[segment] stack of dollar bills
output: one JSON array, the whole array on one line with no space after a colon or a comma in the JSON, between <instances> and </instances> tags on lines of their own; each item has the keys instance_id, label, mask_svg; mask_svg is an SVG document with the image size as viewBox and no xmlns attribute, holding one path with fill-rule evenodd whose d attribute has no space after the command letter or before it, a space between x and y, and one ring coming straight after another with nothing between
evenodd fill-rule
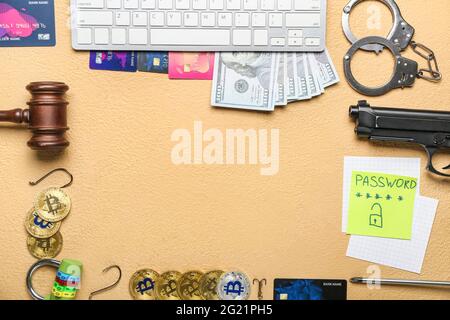
<instances>
[{"instance_id":1,"label":"stack of dollar bills","mask_svg":"<svg viewBox=\"0 0 450 320\"><path fill-rule=\"evenodd\" d=\"M216 53L211 101L212 106L230 108L263 111L274 111L276 106L285 106L291 102L311 99L324 93L325 88L339 82L339 76L327 50L319 53L278 53L256 52L228 52Z\"/></svg>"}]
</instances>

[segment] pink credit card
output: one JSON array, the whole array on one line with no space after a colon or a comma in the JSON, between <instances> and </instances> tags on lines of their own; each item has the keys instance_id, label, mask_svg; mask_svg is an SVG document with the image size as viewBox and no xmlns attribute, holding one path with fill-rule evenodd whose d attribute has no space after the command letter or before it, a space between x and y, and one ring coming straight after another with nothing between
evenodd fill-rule
<instances>
[{"instance_id":1,"label":"pink credit card","mask_svg":"<svg viewBox=\"0 0 450 320\"><path fill-rule=\"evenodd\" d=\"M169 52L169 79L181 79L204 80L213 80L214 58L214 53L186 52Z\"/></svg>"}]
</instances>

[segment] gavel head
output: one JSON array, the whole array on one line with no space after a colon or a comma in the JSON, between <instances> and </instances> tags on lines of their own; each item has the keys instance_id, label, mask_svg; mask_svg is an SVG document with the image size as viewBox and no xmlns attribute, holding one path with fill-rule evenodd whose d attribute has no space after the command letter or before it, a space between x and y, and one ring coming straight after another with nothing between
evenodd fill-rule
<instances>
[{"instance_id":1,"label":"gavel head","mask_svg":"<svg viewBox=\"0 0 450 320\"><path fill-rule=\"evenodd\" d=\"M28 146L34 150L45 151L60 151L69 146L69 142L65 137L65 132L69 129L67 126L67 107L68 103L65 99L64 95L70 89L66 84L59 82L33 82L26 87L32 96L28 103L29 107L28 114L24 110L24 116L28 118L29 128L33 134L31 139L28 142Z\"/></svg>"}]
</instances>

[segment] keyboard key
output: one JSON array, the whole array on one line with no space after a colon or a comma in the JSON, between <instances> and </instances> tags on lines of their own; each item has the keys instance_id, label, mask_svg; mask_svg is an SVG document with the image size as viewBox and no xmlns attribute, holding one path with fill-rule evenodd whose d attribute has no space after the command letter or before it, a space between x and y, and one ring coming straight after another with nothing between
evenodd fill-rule
<instances>
[{"instance_id":1,"label":"keyboard key","mask_svg":"<svg viewBox=\"0 0 450 320\"><path fill-rule=\"evenodd\" d=\"M199 18L198 13L194 12L187 12L185 13L184 14L184 25L187 26L198 26L199 22Z\"/></svg>"},{"instance_id":2,"label":"keyboard key","mask_svg":"<svg viewBox=\"0 0 450 320\"><path fill-rule=\"evenodd\" d=\"M147 12L134 12L133 15L133 25L136 26L147 26L148 24L148 19Z\"/></svg>"},{"instance_id":3,"label":"keyboard key","mask_svg":"<svg viewBox=\"0 0 450 320\"><path fill-rule=\"evenodd\" d=\"M233 45L240 46L246 46L251 45L251 30L245 29L241 29L243 30L237 29L239 30L233 30Z\"/></svg>"},{"instance_id":4,"label":"keyboard key","mask_svg":"<svg viewBox=\"0 0 450 320\"><path fill-rule=\"evenodd\" d=\"M113 28L111 32L111 37L113 46L114 45L125 45L126 43L126 29L120 28Z\"/></svg>"},{"instance_id":5,"label":"keyboard key","mask_svg":"<svg viewBox=\"0 0 450 320\"><path fill-rule=\"evenodd\" d=\"M321 0L304 0L300 1L294 1L295 5L294 6L295 10L320 10L321 8Z\"/></svg>"},{"instance_id":6,"label":"keyboard key","mask_svg":"<svg viewBox=\"0 0 450 320\"><path fill-rule=\"evenodd\" d=\"M155 9L156 7L156 0L141 0L141 9Z\"/></svg>"},{"instance_id":7,"label":"keyboard key","mask_svg":"<svg viewBox=\"0 0 450 320\"><path fill-rule=\"evenodd\" d=\"M207 13L202 13L201 16L201 26L208 27L214 27L215 25L216 20L215 18L216 16L214 12L209 12Z\"/></svg>"},{"instance_id":8,"label":"keyboard key","mask_svg":"<svg viewBox=\"0 0 450 320\"><path fill-rule=\"evenodd\" d=\"M159 2L158 8L161 10L164 10L173 9L173 0L158 0Z\"/></svg>"},{"instance_id":9,"label":"keyboard key","mask_svg":"<svg viewBox=\"0 0 450 320\"><path fill-rule=\"evenodd\" d=\"M78 44L83 45L92 43L92 32L90 28L78 28L77 31L77 40Z\"/></svg>"},{"instance_id":10,"label":"keyboard key","mask_svg":"<svg viewBox=\"0 0 450 320\"><path fill-rule=\"evenodd\" d=\"M252 13L252 26L257 27L262 27L266 26L266 13Z\"/></svg>"},{"instance_id":11,"label":"keyboard key","mask_svg":"<svg viewBox=\"0 0 450 320\"><path fill-rule=\"evenodd\" d=\"M227 9L230 10L239 10L240 8L240 0L225 0L227 5Z\"/></svg>"},{"instance_id":12,"label":"keyboard key","mask_svg":"<svg viewBox=\"0 0 450 320\"><path fill-rule=\"evenodd\" d=\"M124 2L124 8L127 9L138 9L139 7L139 1L137 0L123 0Z\"/></svg>"},{"instance_id":13,"label":"keyboard key","mask_svg":"<svg viewBox=\"0 0 450 320\"><path fill-rule=\"evenodd\" d=\"M275 10L275 0L261 0L261 9L264 10Z\"/></svg>"},{"instance_id":14,"label":"keyboard key","mask_svg":"<svg viewBox=\"0 0 450 320\"><path fill-rule=\"evenodd\" d=\"M285 38L274 37L276 38L271 38L271 45L274 46L284 46L286 45L286 41Z\"/></svg>"},{"instance_id":15,"label":"keyboard key","mask_svg":"<svg viewBox=\"0 0 450 320\"><path fill-rule=\"evenodd\" d=\"M193 2L193 9L196 10L205 10L207 9L207 5L206 0L192 0Z\"/></svg>"},{"instance_id":16,"label":"keyboard key","mask_svg":"<svg viewBox=\"0 0 450 320\"><path fill-rule=\"evenodd\" d=\"M301 38L289 38L288 41L288 45L291 46L302 46L303 44L303 39Z\"/></svg>"},{"instance_id":17,"label":"keyboard key","mask_svg":"<svg viewBox=\"0 0 450 320\"><path fill-rule=\"evenodd\" d=\"M224 8L224 0L210 0L210 9L213 10L223 10Z\"/></svg>"},{"instance_id":18,"label":"keyboard key","mask_svg":"<svg viewBox=\"0 0 450 320\"><path fill-rule=\"evenodd\" d=\"M282 27L283 25L283 14L281 13L270 13L269 16L269 26L272 27Z\"/></svg>"},{"instance_id":19,"label":"keyboard key","mask_svg":"<svg viewBox=\"0 0 450 320\"><path fill-rule=\"evenodd\" d=\"M320 46L320 38L306 38L305 41L305 45L308 46Z\"/></svg>"},{"instance_id":20,"label":"keyboard key","mask_svg":"<svg viewBox=\"0 0 450 320\"><path fill-rule=\"evenodd\" d=\"M167 25L170 26L181 26L182 22L182 16L180 12L171 12L167 13Z\"/></svg>"},{"instance_id":21,"label":"keyboard key","mask_svg":"<svg viewBox=\"0 0 450 320\"><path fill-rule=\"evenodd\" d=\"M115 13L115 17L116 25L119 26L129 26L131 23L130 12L129 12L123 11L125 12L117 12Z\"/></svg>"},{"instance_id":22,"label":"keyboard key","mask_svg":"<svg viewBox=\"0 0 450 320\"><path fill-rule=\"evenodd\" d=\"M218 21L218 25L221 27L231 27L232 25L232 14L230 13L219 13Z\"/></svg>"},{"instance_id":23,"label":"keyboard key","mask_svg":"<svg viewBox=\"0 0 450 320\"><path fill-rule=\"evenodd\" d=\"M129 43L135 45L146 45L148 42L148 33L147 29L142 29L144 28L138 29L130 28L129 31Z\"/></svg>"},{"instance_id":24,"label":"keyboard key","mask_svg":"<svg viewBox=\"0 0 450 320\"><path fill-rule=\"evenodd\" d=\"M92 8L99 9L104 8L104 0L80 0L79 2L78 0L77 7L80 8Z\"/></svg>"},{"instance_id":25,"label":"keyboard key","mask_svg":"<svg viewBox=\"0 0 450 320\"><path fill-rule=\"evenodd\" d=\"M150 13L150 25L153 26L164 26L164 12L154 12Z\"/></svg>"},{"instance_id":26,"label":"keyboard key","mask_svg":"<svg viewBox=\"0 0 450 320\"><path fill-rule=\"evenodd\" d=\"M120 9L121 7L121 0L107 0L107 8L110 9Z\"/></svg>"},{"instance_id":27,"label":"keyboard key","mask_svg":"<svg viewBox=\"0 0 450 320\"><path fill-rule=\"evenodd\" d=\"M201 45L210 46L230 45L230 30L214 29L150 29L150 41L152 45L186 45L197 46Z\"/></svg>"},{"instance_id":28,"label":"keyboard key","mask_svg":"<svg viewBox=\"0 0 450 320\"><path fill-rule=\"evenodd\" d=\"M244 9L247 10L257 10L258 8L258 1L256 0L244 0Z\"/></svg>"},{"instance_id":29,"label":"keyboard key","mask_svg":"<svg viewBox=\"0 0 450 320\"><path fill-rule=\"evenodd\" d=\"M239 12L241 13L235 13L235 26L240 27L248 27L249 25L249 13L245 13Z\"/></svg>"},{"instance_id":30,"label":"keyboard key","mask_svg":"<svg viewBox=\"0 0 450 320\"><path fill-rule=\"evenodd\" d=\"M321 17L320 13L286 13L286 26L289 27L319 27L320 25L320 21Z\"/></svg>"},{"instance_id":31,"label":"keyboard key","mask_svg":"<svg viewBox=\"0 0 450 320\"><path fill-rule=\"evenodd\" d=\"M299 38L303 37L303 30L299 30L291 29L292 30L288 30L288 36L294 38Z\"/></svg>"},{"instance_id":32,"label":"keyboard key","mask_svg":"<svg viewBox=\"0 0 450 320\"><path fill-rule=\"evenodd\" d=\"M255 30L254 33L254 37L253 44L256 46L267 46L268 44L268 31L266 30Z\"/></svg>"},{"instance_id":33,"label":"keyboard key","mask_svg":"<svg viewBox=\"0 0 450 320\"><path fill-rule=\"evenodd\" d=\"M95 43L95 44L102 45L109 44L109 29L105 28L96 28L94 33Z\"/></svg>"},{"instance_id":34,"label":"keyboard key","mask_svg":"<svg viewBox=\"0 0 450 320\"><path fill-rule=\"evenodd\" d=\"M113 15L111 11L79 11L77 15L77 21L78 25L82 26L85 25L100 26L104 25L105 26L109 26L113 24Z\"/></svg>"},{"instance_id":35,"label":"keyboard key","mask_svg":"<svg viewBox=\"0 0 450 320\"><path fill-rule=\"evenodd\" d=\"M176 9L183 10L189 10L190 8L190 0L176 0L176 1L175 5Z\"/></svg>"},{"instance_id":36,"label":"keyboard key","mask_svg":"<svg viewBox=\"0 0 450 320\"><path fill-rule=\"evenodd\" d=\"M278 0L278 9L284 11L288 11L292 9L292 0ZM299 2L299 0L295 1L298 2Z\"/></svg>"}]
</instances>

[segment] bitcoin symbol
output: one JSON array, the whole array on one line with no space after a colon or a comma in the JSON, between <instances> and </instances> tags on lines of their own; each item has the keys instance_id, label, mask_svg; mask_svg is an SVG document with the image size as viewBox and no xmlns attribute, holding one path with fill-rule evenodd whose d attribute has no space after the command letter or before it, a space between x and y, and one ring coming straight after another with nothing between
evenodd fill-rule
<instances>
[{"instance_id":1,"label":"bitcoin symbol","mask_svg":"<svg viewBox=\"0 0 450 320\"><path fill-rule=\"evenodd\" d=\"M177 285L176 281L172 280L169 280L167 284L165 285L163 291L162 289L162 294L168 297L172 294L177 291Z\"/></svg>"},{"instance_id":2,"label":"bitcoin symbol","mask_svg":"<svg viewBox=\"0 0 450 320\"><path fill-rule=\"evenodd\" d=\"M207 288L209 291L213 291L217 286L217 281L214 277L213 279L209 279L207 283Z\"/></svg>"},{"instance_id":3,"label":"bitcoin symbol","mask_svg":"<svg viewBox=\"0 0 450 320\"><path fill-rule=\"evenodd\" d=\"M154 282L153 280L149 278L145 278L145 279L139 282L136 288L136 291L142 295L147 291L155 289L154 288Z\"/></svg>"},{"instance_id":4,"label":"bitcoin symbol","mask_svg":"<svg viewBox=\"0 0 450 320\"><path fill-rule=\"evenodd\" d=\"M233 282L228 282L224 290L227 295L232 294L236 294L239 296L243 293L244 289L240 281L237 281Z\"/></svg>"},{"instance_id":5,"label":"bitcoin symbol","mask_svg":"<svg viewBox=\"0 0 450 320\"><path fill-rule=\"evenodd\" d=\"M199 283L195 281L193 281L191 286L187 287L186 291L187 295L191 297L195 295L195 296L199 295L199 290L198 292L199 287Z\"/></svg>"},{"instance_id":6,"label":"bitcoin symbol","mask_svg":"<svg viewBox=\"0 0 450 320\"><path fill-rule=\"evenodd\" d=\"M37 241L37 246L42 249L43 252L46 253L49 251L51 244L49 239L41 239Z\"/></svg>"},{"instance_id":7,"label":"bitcoin symbol","mask_svg":"<svg viewBox=\"0 0 450 320\"><path fill-rule=\"evenodd\" d=\"M52 227L52 223L39 218L36 214L34 220L34 225L35 225L41 228L41 229L50 228Z\"/></svg>"},{"instance_id":8,"label":"bitcoin symbol","mask_svg":"<svg viewBox=\"0 0 450 320\"><path fill-rule=\"evenodd\" d=\"M60 202L58 198L52 195L52 196L47 195L46 198L46 203L48 210L49 213L55 215L58 213L58 212L62 207Z\"/></svg>"}]
</instances>

